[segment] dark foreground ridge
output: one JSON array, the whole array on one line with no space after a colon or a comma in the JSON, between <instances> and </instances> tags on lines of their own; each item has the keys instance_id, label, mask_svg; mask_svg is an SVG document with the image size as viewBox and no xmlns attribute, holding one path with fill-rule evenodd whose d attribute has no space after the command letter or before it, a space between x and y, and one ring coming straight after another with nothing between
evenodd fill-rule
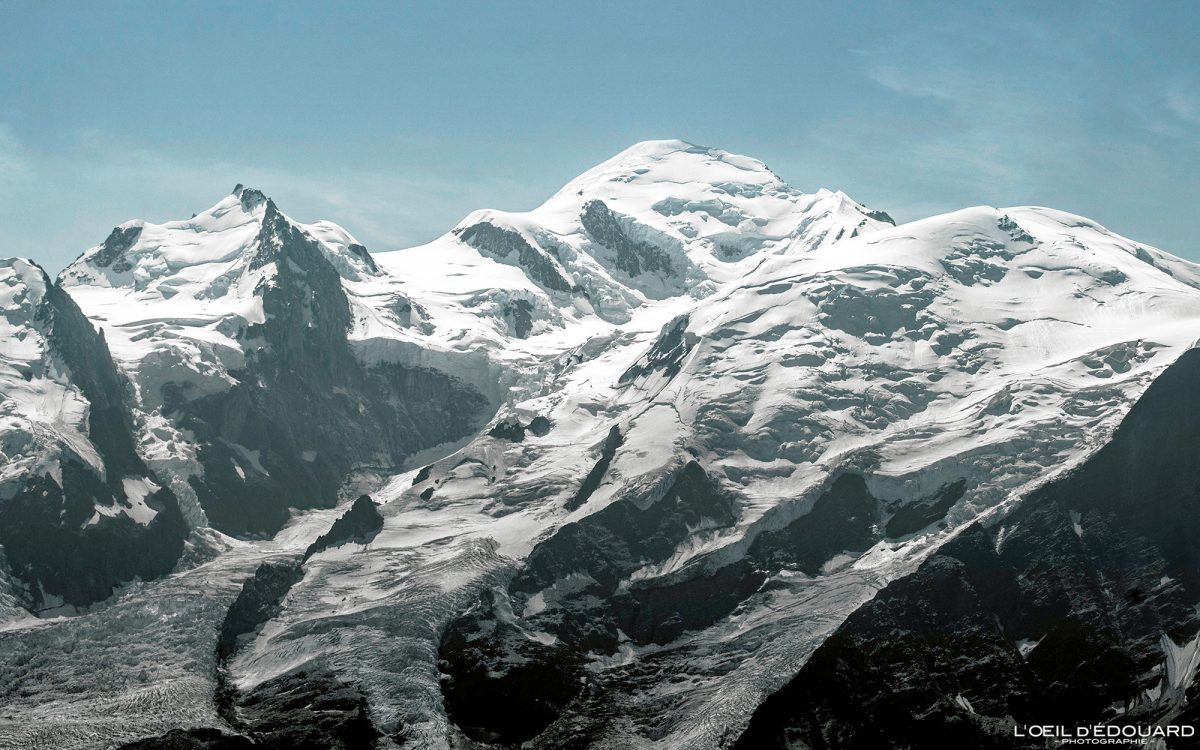
<instances>
[{"instance_id":1,"label":"dark foreground ridge","mask_svg":"<svg viewBox=\"0 0 1200 750\"><path fill-rule=\"evenodd\" d=\"M936 746L989 748L1044 747L1041 743L1014 737L1013 725L1182 724L1200 722L1200 689L1191 674L1167 667L1167 651L1192 642L1200 628L1200 617L1193 605L1200 593L1200 435L1200 350L1191 350L1166 370L1127 414L1111 442L1074 471L1033 493L1012 514L991 526L974 525L944 547L912 575L894 582L849 618L817 651L793 680L759 707L736 747L877 750Z\"/></svg>"}]
</instances>

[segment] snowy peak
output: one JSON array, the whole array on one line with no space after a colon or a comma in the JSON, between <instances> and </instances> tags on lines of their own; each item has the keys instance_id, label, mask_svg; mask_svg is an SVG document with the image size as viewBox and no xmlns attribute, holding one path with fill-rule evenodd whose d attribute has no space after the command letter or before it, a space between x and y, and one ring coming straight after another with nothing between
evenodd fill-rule
<instances>
[{"instance_id":1,"label":"snowy peak","mask_svg":"<svg viewBox=\"0 0 1200 750\"><path fill-rule=\"evenodd\" d=\"M196 717L197 695L231 697L196 721L222 726L219 707L246 716L284 704L272 690L313 689L319 674L363 690L358 717L389 717L380 732L414 747L490 745L726 747L753 707L786 679L852 610L975 522L986 521L1102 443L1145 387L1194 343L1200 324L1200 269L1068 214L1040 208L970 208L897 227L838 191L798 192L756 160L677 141L642 143L589 171L529 213L479 211L432 244L373 257L338 225L294 222L260 191L243 187L187 222L127 222L63 273L70 297L25 260L0 263L0 512L6 565L49 595L84 605L110 596L113 583L141 579L116 602L77 621L15 631L0 667L26 679L10 724L39 743L79 747L98 735L121 743L164 728L163 715ZM371 486L370 543L321 548L345 491ZM259 565L302 560L226 658L221 633L261 602ZM88 632L106 664L130 667L115 698L91 684L71 653ZM81 700L38 707L62 691L64 673L82 682ZM1094 529L1087 516L1064 525L1071 546ZM274 726L302 724L286 706L261 715ZM113 736L112 699L132 726ZM188 524L199 533L181 558ZM47 656L23 672L25 653ZM141 678L149 653L160 669ZM379 659L402 645L406 659Z\"/></svg>"},{"instance_id":2,"label":"snowy peak","mask_svg":"<svg viewBox=\"0 0 1200 750\"><path fill-rule=\"evenodd\" d=\"M41 364L47 353L45 297L50 281L41 267L31 261L21 258L0 258L0 383L7 383L10 378L28 380L41 373ZM9 398L2 398L0 402L7 406ZM4 391L6 397L10 391L7 386Z\"/></svg>"},{"instance_id":3,"label":"snowy peak","mask_svg":"<svg viewBox=\"0 0 1200 750\"><path fill-rule=\"evenodd\" d=\"M760 160L678 140L652 140L638 143L590 169L568 183L549 200L581 192L595 196L620 197L620 184L641 187L664 183L718 185L752 185L786 187L785 182Z\"/></svg>"},{"instance_id":4,"label":"snowy peak","mask_svg":"<svg viewBox=\"0 0 1200 750\"><path fill-rule=\"evenodd\" d=\"M871 211L842 193L823 189L810 195L791 187L759 160L677 140L638 143L572 180L539 207L529 212L477 211L465 218L452 232L421 251L421 256L473 267L490 278L478 280L478 290L500 310L517 297L553 328L582 311L612 323L627 322L636 309L654 300L701 298L713 293L719 285L739 278L767 255L800 254L852 237L893 225L885 213ZM464 245L487 261L517 268L529 283L507 284L508 273L499 273L490 262L476 263L460 252ZM396 267L411 266L417 253L395 253ZM472 303L482 310L481 297Z\"/></svg>"},{"instance_id":5,"label":"snowy peak","mask_svg":"<svg viewBox=\"0 0 1200 750\"><path fill-rule=\"evenodd\" d=\"M201 297L222 297L249 271L258 269L270 263L272 238L286 225L294 226L312 238L343 277L354 280L379 272L365 248L343 229L328 222L319 222L311 228L287 218L262 191L238 184L233 193L206 210L188 219L157 224L135 220L116 227L104 242L82 254L61 276L64 284L128 288L154 292L167 300L182 292Z\"/></svg>"},{"instance_id":6,"label":"snowy peak","mask_svg":"<svg viewBox=\"0 0 1200 750\"><path fill-rule=\"evenodd\" d=\"M759 160L718 149L675 140L639 143L574 179L537 211L570 210L577 204L597 200L607 202L614 211L638 216L655 228L679 237L683 241L700 240L719 261L735 261L764 249L800 242L804 247L814 247L828 241L894 223L882 212L871 212L839 191L820 190L811 196L790 186Z\"/></svg>"},{"instance_id":7,"label":"snowy peak","mask_svg":"<svg viewBox=\"0 0 1200 750\"><path fill-rule=\"evenodd\" d=\"M789 185L757 159L677 140L649 140L624 151L570 181L541 206L522 215L496 211L477 211L455 229L456 236L499 262L519 265L540 285L558 291L570 283L584 287L625 287L651 300L686 294L702 296L711 292L714 284L732 280L743 273L742 260L768 252L802 252L894 223L884 212L871 211L840 192L820 191L809 195ZM502 248L494 242L472 240L484 233L509 236ZM593 262L600 265L598 281L592 268Z\"/></svg>"}]
</instances>

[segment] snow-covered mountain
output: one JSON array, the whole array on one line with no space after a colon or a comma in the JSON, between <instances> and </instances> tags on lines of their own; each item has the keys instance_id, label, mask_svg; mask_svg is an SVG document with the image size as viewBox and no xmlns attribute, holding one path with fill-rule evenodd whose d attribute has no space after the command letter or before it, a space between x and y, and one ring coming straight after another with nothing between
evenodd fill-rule
<instances>
[{"instance_id":1,"label":"snow-covered mountain","mask_svg":"<svg viewBox=\"0 0 1200 750\"><path fill-rule=\"evenodd\" d=\"M838 192L800 193L751 158L677 141L641 143L580 176L530 213L477 212L425 247L372 254L336 224L295 222L259 191L244 187L187 221L123 224L51 282L31 264L16 260L4 305L13 343L3 350L5 487L33 487L68 450L110 486L161 488L162 498L128 490L110 504L88 501L98 518L126 517L167 554L153 571L114 567L76 615L49 620L13 614L0 640L0 703L0 745L91 747L166 734L193 747L241 747L236 732L264 746L431 747L731 747L769 694L790 684L834 631L894 582L901 586L970 528L1000 528L1031 493L1102 451L1133 404L1200 336L1200 267L1051 208L973 208L899 226ZM72 574L46 544L44 568L20 567L1 526L9 610L45 607L46 582ZM41 299L74 309L73 337L88 340L88 366L56 356ZM112 404L138 471L107 469L101 456L112 430L88 418ZM139 507L180 520L162 533L137 516ZM82 676L99 665L117 687L98 694ZM773 736L763 722L809 727L777 712L756 720L755 736ZM103 371L109 402L94 393L89 367ZM0 525L16 503L0 493Z\"/></svg>"},{"instance_id":2,"label":"snow-covered mountain","mask_svg":"<svg viewBox=\"0 0 1200 750\"><path fill-rule=\"evenodd\" d=\"M128 382L112 362L103 335L95 330L71 298L29 260L16 258L0 260L0 472L0 540L7 569L0 572L0 610L10 614L21 604L35 612L68 611L110 596L114 586L135 577L152 578L168 573L181 553L187 530L174 495L146 465L135 449L135 425L131 415Z\"/></svg>"},{"instance_id":3,"label":"snow-covered mountain","mask_svg":"<svg viewBox=\"0 0 1200 750\"><path fill-rule=\"evenodd\" d=\"M384 294L370 306L355 293L356 286L384 274L364 248L340 227L324 222L306 226L292 221L259 191L239 186L232 195L189 220L156 225L136 221L116 228L104 243L86 252L61 274L62 284L98 324L108 328L115 358L133 378L146 429L142 448L151 465L172 476L176 493L188 503L193 524L233 533L275 533L286 521L289 507L331 506L350 471L394 471L413 453L469 434L487 415L487 399L478 388L443 370L414 364L415 357L374 358L361 355L375 324L403 340L414 311L401 293Z\"/></svg>"}]
</instances>

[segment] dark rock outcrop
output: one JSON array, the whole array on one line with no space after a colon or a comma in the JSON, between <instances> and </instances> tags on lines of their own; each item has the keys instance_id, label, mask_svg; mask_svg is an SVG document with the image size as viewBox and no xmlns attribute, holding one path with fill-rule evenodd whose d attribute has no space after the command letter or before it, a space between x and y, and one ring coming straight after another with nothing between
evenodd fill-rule
<instances>
[{"instance_id":1,"label":"dark rock outcrop","mask_svg":"<svg viewBox=\"0 0 1200 750\"><path fill-rule=\"evenodd\" d=\"M60 598L63 603L80 608L110 597L118 586L133 579L151 580L170 572L182 553L188 530L173 493L165 487L147 496L144 502L158 514L144 526L123 514L101 516L96 523L85 525L99 506L117 507L125 496L100 479L89 466L73 458L62 462L62 486L50 475L30 476L18 494L0 504L0 543L14 575L28 586L30 609L37 611L50 606L47 596Z\"/></svg>"},{"instance_id":2,"label":"dark rock outcrop","mask_svg":"<svg viewBox=\"0 0 1200 750\"><path fill-rule=\"evenodd\" d=\"M876 209L877 210L870 210L866 211L866 215L870 218L879 221L895 226L895 220L887 213L885 211Z\"/></svg>"},{"instance_id":3,"label":"dark rock outcrop","mask_svg":"<svg viewBox=\"0 0 1200 750\"><path fill-rule=\"evenodd\" d=\"M238 702L236 725L241 734L235 735L213 728L177 729L158 737L142 739L122 746L121 750L242 750L253 748L264 750L371 750L377 746L380 735L373 725L365 696L358 688L321 669L295 670L260 685Z\"/></svg>"},{"instance_id":4,"label":"dark rock outcrop","mask_svg":"<svg viewBox=\"0 0 1200 750\"><path fill-rule=\"evenodd\" d=\"M142 227L138 226L114 228L92 260L93 265L103 268L110 268L117 273L123 273L131 270L132 266L125 254L137 242L142 232Z\"/></svg>"},{"instance_id":5,"label":"dark rock outcrop","mask_svg":"<svg viewBox=\"0 0 1200 750\"><path fill-rule=\"evenodd\" d=\"M500 420L490 429L488 434L494 437L512 442L523 442L527 434L532 434L537 437L542 437L549 433L552 425L549 419L540 415L536 416L527 424L523 424L517 416L511 415ZM424 467L414 480L414 485L428 478L428 467Z\"/></svg>"},{"instance_id":6,"label":"dark rock outcrop","mask_svg":"<svg viewBox=\"0 0 1200 750\"><path fill-rule=\"evenodd\" d=\"M584 204L580 219L583 227L596 243L613 252L613 265L630 277L637 277L643 274L659 274L665 277L670 277L676 274L670 255L651 243L631 237L614 214L602 200L591 200Z\"/></svg>"},{"instance_id":7,"label":"dark rock outcrop","mask_svg":"<svg viewBox=\"0 0 1200 750\"><path fill-rule=\"evenodd\" d=\"M517 299L504 307L504 319L508 324L513 334L518 338L523 339L528 338L533 329L533 305L529 300Z\"/></svg>"},{"instance_id":8,"label":"dark rock outcrop","mask_svg":"<svg viewBox=\"0 0 1200 750\"><path fill-rule=\"evenodd\" d=\"M483 221L457 231L459 240L495 258L502 259L521 267L533 281L548 290L560 292L571 292L575 286L569 281L557 260L544 251L531 245L521 234L511 229L499 227L487 221Z\"/></svg>"},{"instance_id":9,"label":"dark rock outcrop","mask_svg":"<svg viewBox=\"0 0 1200 750\"><path fill-rule=\"evenodd\" d=\"M641 642L658 642L729 611L740 598L721 593L758 587L751 571L721 571L707 584L702 580L654 593L644 588L617 596L621 583L642 566L667 560L679 545L698 529L728 527L738 519L735 501L694 461L680 469L662 497L644 506L631 499L618 500L579 521L567 524L536 546L506 591L487 592L477 605L447 627L439 651L446 707L450 717L472 740L515 745L539 735L590 682L586 662L597 654L614 654L622 643L618 629L627 625ZM706 587L717 593L709 601L681 616L678 604L687 597L703 593ZM541 592L562 581L572 581L554 600ZM513 622L509 609L526 612L519 627Z\"/></svg>"},{"instance_id":10,"label":"dark rock outcrop","mask_svg":"<svg viewBox=\"0 0 1200 750\"><path fill-rule=\"evenodd\" d=\"M875 529L879 502L869 493L862 475L844 472L834 480L830 487L817 498L810 511L779 530L761 532L749 547L748 556L765 568L777 570L784 567L794 567L810 575L816 575L825 563L840 553L848 553L855 557L878 541Z\"/></svg>"},{"instance_id":11,"label":"dark rock outcrop","mask_svg":"<svg viewBox=\"0 0 1200 750\"><path fill-rule=\"evenodd\" d=\"M336 520L329 530L310 545L304 555L304 560L321 551L352 542L364 544L374 538L383 527L384 520L376 505L368 495L361 495L346 512Z\"/></svg>"},{"instance_id":12,"label":"dark rock outcrop","mask_svg":"<svg viewBox=\"0 0 1200 750\"><path fill-rule=\"evenodd\" d=\"M217 646L219 661L222 663L237 652L240 638L254 632L279 612L284 598L290 590L303 576L302 565L292 562L268 562L260 565L252 576L244 582L242 589L227 613L222 625Z\"/></svg>"},{"instance_id":13,"label":"dark rock outcrop","mask_svg":"<svg viewBox=\"0 0 1200 750\"><path fill-rule=\"evenodd\" d=\"M966 480L959 480L942 486L932 497L904 504L895 509L885 528L885 535L891 539L915 533L943 519L949 511L966 492Z\"/></svg>"},{"instance_id":14,"label":"dark rock outcrop","mask_svg":"<svg viewBox=\"0 0 1200 750\"><path fill-rule=\"evenodd\" d=\"M674 377L681 370L683 361L700 340L696 335L687 330L690 320L687 314L676 317L666 324L650 349L623 373L617 381L621 384L626 384L659 372L667 379Z\"/></svg>"},{"instance_id":15,"label":"dark rock outcrop","mask_svg":"<svg viewBox=\"0 0 1200 750\"><path fill-rule=\"evenodd\" d=\"M145 738L122 745L118 750L248 750L259 746L246 737L228 734L216 728L194 728L192 729L175 729L161 736Z\"/></svg>"},{"instance_id":16,"label":"dark rock outcrop","mask_svg":"<svg viewBox=\"0 0 1200 750\"><path fill-rule=\"evenodd\" d=\"M676 582L651 581L635 583L614 598L613 609L619 628L639 645L654 644L665 645L682 635L685 631L703 629L733 612L741 602L760 588L767 579L766 575L748 560L743 559L719 569L712 574L683 578Z\"/></svg>"},{"instance_id":17,"label":"dark rock outcrop","mask_svg":"<svg viewBox=\"0 0 1200 750\"><path fill-rule=\"evenodd\" d=\"M617 450L625 442L618 426L614 425L606 437L601 449L600 457L584 479L581 485L574 495L568 501L565 507L569 510L574 510L583 505L600 485Z\"/></svg>"},{"instance_id":18,"label":"dark rock outcrop","mask_svg":"<svg viewBox=\"0 0 1200 750\"><path fill-rule=\"evenodd\" d=\"M281 611L288 593L303 577L303 562L286 560L263 563L245 583L224 618L217 644L217 687L214 699L219 713L241 736L232 737L207 730L192 730L183 737L170 735L144 740L140 748L203 748L207 750L232 750L246 746L282 750L286 748L327 748L341 750L365 750L375 747L379 734L372 721L365 695L355 686L338 678L334 673L316 663L297 668L240 693L228 679L227 666L246 641ZM375 509L370 499L364 495L315 545L329 545L371 523L365 519ZM338 527L349 515L352 519ZM194 743L173 745L166 742Z\"/></svg>"},{"instance_id":19,"label":"dark rock outcrop","mask_svg":"<svg viewBox=\"0 0 1200 750\"><path fill-rule=\"evenodd\" d=\"M52 352L69 368L71 382L80 389L89 402L88 435L103 460L110 482L118 482L122 476L145 474L146 468L135 449L133 420L130 409L130 384L114 363L102 332L97 332L70 295L46 276L46 295L38 314L49 333L47 339Z\"/></svg>"},{"instance_id":20,"label":"dark rock outcrop","mask_svg":"<svg viewBox=\"0 0 1200 750\"><path fill-rule=\"evenodd\" d=\"M370 750L376 747L380 734L373 723L366 697L358 687L339 679L329 671L318 668L307 668L293 671L258 686L240 699L237 711L240 729L254 740L255 746L276 750L307 748L326 750Z\"/></svg>"},{"instance_id":21,"label":"dark rock outcrop","mask_svg":"<svg viewBox=\"0 0 1200 750\"><path fill-rule=\"evenodd\" d=\"M488 434L493 437L512 442L522 442L525 436L526 428L516 416L509 416L500 420L489 430Z\"/></svg>"}]
</instances>

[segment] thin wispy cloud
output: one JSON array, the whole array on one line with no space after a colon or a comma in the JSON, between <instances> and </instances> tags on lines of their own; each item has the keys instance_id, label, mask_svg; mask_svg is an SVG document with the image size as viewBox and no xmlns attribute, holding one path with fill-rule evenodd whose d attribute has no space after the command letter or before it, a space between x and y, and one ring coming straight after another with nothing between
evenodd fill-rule
<instances>
[{"instance_id":1,"label":"thin wispy cloud","mask_svg":"<svg viewBox=\"0 0 1200 750\"><path fill-rule=\"evenodd\" d=\"M28 179L30 168L21 146L11 128L6 124L0 122L0 190L11 189Z\"/></svg>"},{"instance_id":2,"label":"thin wispy cloud","mask_svg":"<svg viewBox=\"0 0 1200 750\"><path fill-rule=\"evenodd\" d=\"M1179 119L1192 124L1200 125L1200 90L1194 89L1187 90L1179 89L1171 89L1166 94L1165 101L1167 109Z\"/></svg>"},{"instance_id":3,"label":"thin wispy cloud","mask_svg":"<svg viewBox=\"0 0 1200 750\"><path fill-rule=\"evenodd\" d=\"M396 249L426 242L449 229L471 209L484 206L497 195L514 196L524 192L515 179L484 177L468 182L421 168L402 175L382 170L298 162L287 165L243 162L139 143L95 129L80 133L70 148L54 152L29 151L16 138L11 129L0 124L0 221L10 228L25 225L28 245L8 245L2 253L42 257L52 271L102 239L111 226L134 217L160 221L183 218L207 208L239 183L256 186L274 198L282 210L302 221L329 220L340 224L375 251ZM50 192L58 204L71 207L70 222L47 222L35 227L28 207ZM536 204L536 198L529 196L528 208ZM36 172L36 183L27 178Z\"/></svg>"}]
</instances>

